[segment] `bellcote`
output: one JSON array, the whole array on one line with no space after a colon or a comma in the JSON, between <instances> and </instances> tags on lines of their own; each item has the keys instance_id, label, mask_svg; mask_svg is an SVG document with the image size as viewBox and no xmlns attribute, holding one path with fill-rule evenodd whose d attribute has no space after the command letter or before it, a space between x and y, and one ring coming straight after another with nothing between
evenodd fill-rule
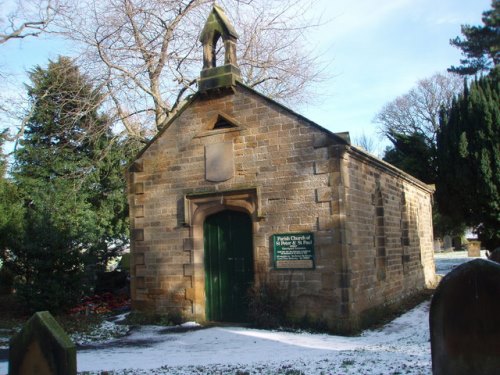
<instances>
[{"instance_id":1,"label":"bellcote","mask_svg":"<svg viewBox=\"0 0 500 375\"><path fill-rule=\"evenodd\" d=\"M203 46L203 68L200 75L199 83L199 91L204 92L214 89L224 88L234 86L241 78L240 70L237 64L236 55L236 43L238 36L234 28L223 11L218 5L214 5L199 38ZM217 43L220 38L223 42L224 56L224 65L217 67Z\"/></svg>"}]
</instances>

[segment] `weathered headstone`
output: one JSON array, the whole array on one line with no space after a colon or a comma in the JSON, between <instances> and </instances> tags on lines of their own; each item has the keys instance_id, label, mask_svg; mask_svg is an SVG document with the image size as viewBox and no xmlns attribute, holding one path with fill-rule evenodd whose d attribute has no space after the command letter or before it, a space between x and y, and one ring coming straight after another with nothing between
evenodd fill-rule
<instances>
[{"instance_id":1,"label":"weathered headstone","mask_svg":"<svg viewBox=\"0 0 500 375\"><path fill-rule=\"evenodd\" d=\"M452 240L451 236L447 235L446 234L443 238L443 251L451 251L453 248Z\"/></svg>"},{"instance_id":2,"label":"weathered headstone","mask_svg":"<svg viewBox=\"0 0 500 375\"><path fill-rule=\"evenodd\" d=\"M467 245L468 255L470 257L480 257L481 241L472 240L471 239Z\"/></svg>"},{"instance_id":3,"label":"weathered headstone","mask_svg":"<svg viewBox=\"0 0 500 375\"><path fill-rule=\"evenodd\" d=\"M442 247L442 243L439 239L435 239L433 245L434 251L435 253L440 252L443 250Z\"/></svg>"},{"instance_id":4,"label":"weathered headstone","mask_svg":"<svg viewBox=\"0 0 500 375\"><path fill-rule=\"evenodd\" d=\"M34 314L24 326L20 332L11 339L9 351L9 375L76 375L77 370L76 359L76 347L68 336L57 322L48 311L42 311Z\"/></svg>"},{"instance_id":5,"label":"weathered headstone","mask_svg":"<svg viewBox=\"0 0 500 375\"><path fill-rule=\"evenodd\" d=\"M430 322L432 365L433 375L468 375L472 374L491 375L499 374L500 364L500 264L488 260L476 259L456 268L444 277L436 290L431 303L430 314Z\"/></svg>"}]
</instances>

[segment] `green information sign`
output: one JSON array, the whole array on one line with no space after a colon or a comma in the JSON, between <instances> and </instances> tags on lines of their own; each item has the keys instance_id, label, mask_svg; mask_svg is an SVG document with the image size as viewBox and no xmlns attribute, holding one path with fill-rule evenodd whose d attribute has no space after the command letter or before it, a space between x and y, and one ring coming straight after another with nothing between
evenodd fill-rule
<instances>
[{"instance_id":1,"label":"green information sign","mask_svg":"<svg viewBox=\"0 0 500 375\"><path fill-rule=\"evenodd\" d=\"M274 265L276 269L314 269L314 240L313 233L288 233L284 234L276 234L272 236L273 240L274 254Z\"/></svg>"}]
</instances>

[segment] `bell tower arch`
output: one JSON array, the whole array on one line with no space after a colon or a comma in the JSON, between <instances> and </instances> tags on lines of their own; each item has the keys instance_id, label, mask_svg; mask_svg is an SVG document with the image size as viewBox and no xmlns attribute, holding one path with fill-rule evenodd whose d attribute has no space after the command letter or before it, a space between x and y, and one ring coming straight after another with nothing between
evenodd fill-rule
<instances>
[{"instance_id":1,"label":"bell tower arch","mask_svg":"<svg viewBox=\"0 0 500 375\"><path fill-rule=\"evenodd\" d=\"M236 52L236 42L239 36L223 11L218 5L215 4L206 22L199 39L203 47L203 68L200 75L199 86L199 91L205 92L210 90L234 86L236 82L241 80L241 74L237 63ZM224 52L224 64L217 67L217 41L222 40Z\"/></svg>"}]
</instances>

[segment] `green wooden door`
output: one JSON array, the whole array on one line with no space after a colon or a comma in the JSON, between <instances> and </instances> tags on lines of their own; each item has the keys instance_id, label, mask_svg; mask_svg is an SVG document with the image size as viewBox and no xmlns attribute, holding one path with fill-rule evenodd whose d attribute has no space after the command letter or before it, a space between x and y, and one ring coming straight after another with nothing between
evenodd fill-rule
<instances>
[{"instance_id":1,"label":"green wooden door","mask_svg":"<svg viewBox=\"0 0 500 375\"><path fill-rule=\"evenodd\" d=\"M250 217L246 214L234 211L223 211L206 218L204 225L205 271L206 315L208 320L218 321L239 322L245 321L247 317L247 291L253 281L252 223Z\"/></svg>"}]
</instances>

